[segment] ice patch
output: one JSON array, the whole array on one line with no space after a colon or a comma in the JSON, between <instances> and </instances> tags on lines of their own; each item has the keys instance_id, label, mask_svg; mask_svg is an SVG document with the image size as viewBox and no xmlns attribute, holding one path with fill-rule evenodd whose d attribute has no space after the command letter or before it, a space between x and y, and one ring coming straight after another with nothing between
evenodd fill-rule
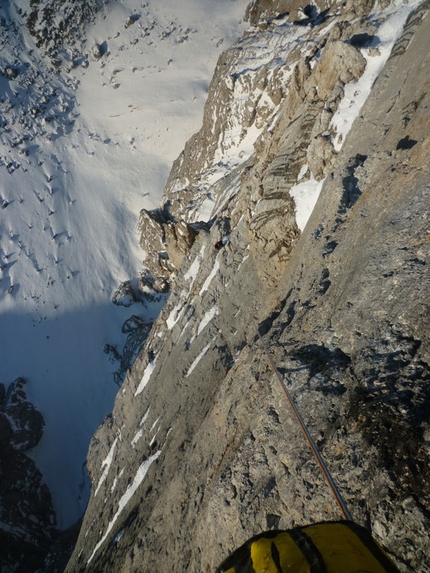
<instances>
[{"instance_id":1,"label":"ice patch","mask_svg":"<svg viewBox=\"0 0 430 573\"><path fill-rule=\"evenodd\" d=\"M115 477L111 488L110 491L112 494L115 489L117 484L118 479L119 478Z\"/></svg>"},{"instance_id":2,"label":"ice patch","mask_svg":"<svg viewBox=\"0 0 430 573\"><path fill-rule=\"evenodd\" d=\"M101 487L105 481L108 475L113 459L115 449L118 441L118 436L114 441L108 454L102 462L101 467L106 466L99 481L95 491L94 496L96 496Z\"/></svg>"},{"instance_id":3,"label":"ice patch","mask_svg":"<svg viewBox=\"0 0 430 573\"><path fill-rule=\"evenodd\" d=\"M160 418L158 417L152 425L150 429L151 433L152 432L158 423Z\"/></svg>"},{"instance_id":4,"label":"ice patch","mask_svg":"<svg viewBox=\"0 0 430 573\"><path fill-rule=\"evenodd\" d=\"M200 361L206 353L211 345L211 341L199 354L193 362L187 372L186 377L190 376Z\"/></svg>"},{"instance_id":5,"label":"ice patch","mask_svg":"<svg viewBox=\"0 0 430 573\"><path fill-rule=\"evenodd\" d=\"M294 199L296 207L296 221L299 228L303 232L305 227L317 201L324 183L325 179L318 181L312 176L309 180L302 183L299 183L290 189L289 193Z\"/></svg>"},{"instance_id":6,"label":"ice patch","mask_svg":"<svg viewBox=\"0 0 430 573\"><path fill-rule=\"evenodd\" d=\"M306 174L308 170L308 164L304 164L301 168L299 173L297 177L297 181L300 181Z\"/></svg>"},{"instance_id":7,"label":"ice patch","mask_svg":"<svg viewBox=\"0 0 430 573\"><path fill-rule=\"evenodd\" d=\"M139 424L140 427L143 426L147 419L149 415L150 409L150 407L149 407L142 418Z\"/></svg>"},{"instance_id":8,"label":"ice patch","mask_svg":"<svg viewBox=\"0 0 430 573\"><path fill-rule=\"evenodd\" d=\"M202 221L207 222L212 218L212 214L215 206L215 202L212 196L209 193L208 195L199 208L197 208L193 220L197 221L198 220Z\"/></svg>"},{"instance_id":9,"label":"ice patch","mask_svg":"<svg viewBox=\"0 0 430 573\"><path fill-rule=\"evenodd\" d=\"M204 243L199 253L193 262L188 270L184 275L184 278L187 282L191 277L191 283L189 287L189 292L191 292L193 286L196 279L198 275L198 272L200 268L201 261L204 255L205 249L205 245Z\"/></svg>"},{"instance_id":10,"label":"ice patch","mask_svg":"<svg viewBox=\"0 0 430 573\"><path fill-rule=\"evenodd\" d=\"M150 361L146 367L140 383L137 389L136 388L135 396L136 396L141 393L147 384L155 368L156 362L155 358L154 360Z\"/></svg>"},{"instance_id":11,"label":"ice patch","mask_svg":"<svg viewBox=\"0 0 430 573\"><path fill-rule=\"evenodd\" d=\"M174 307L169 315L166 320L166 324L168 329L171 330L175 325L179 319L182 313L183 309L183 304L181 301L179 304Z\"/></svg>"},{"instance_id":12,"label":"ice patch","mask_svg":"<svg viewBox=\"0 0 430 573\"><path fill-rule=\"evenodd\" d=\"M140 429L133 438L131 442L131 446L134 448L138 441L139 441L143 434L143 429Z\"/></svg>"},{"instance_id":13,"label":"ice patch","mask_svg":"<svg viewBox=\"0 0 430 573\"><path fill-rule=\"evenodd\" d=\"M119 501L117 510L109 524L105 533L95 547L87 562L88 565L92 560L99 549L106 539L113 528L116 521L144 479L151 465L161 454L161 449L143 462L138 469L133 481L129 486Z\"/></svg>"},{"instance_id":14,"label":"ice patch","mask_svg":"<svg viewBox=\"0 0 430 573\"><path fill-rule=\"evenodd\" d=\"M220 267L218 257L215 261L215 262L214 266L211 272L206 279L200 291L199 296L201 296L208 288L213 279L217 273Z\"/></svg>"},{"instance_id":15,"label":"ice patch","mask_svg":"<svg viewBox=\"0 0 430 573\"><path fill-rule=\"evenodd\" d=\"M200 323L198 327L197 333L197 337L202 332L207 325L219 312L219 310L217 304L215 304L205 315Z\"/></svg>"},{"instance_id":16,"label":"ice patch","mask_svg":"<svg viewBox=\"0 0 430 573\"><path fill-rule=\"evenodd\" d=\"M136 443L140 440L143 434L143 429L142 427L145 423L149 415L150 409L150 407L149 407L142 418L139 424L140 429L138 431L134 437L131 442L131 446L135 448Z\"/></svg>"}]
</instances>

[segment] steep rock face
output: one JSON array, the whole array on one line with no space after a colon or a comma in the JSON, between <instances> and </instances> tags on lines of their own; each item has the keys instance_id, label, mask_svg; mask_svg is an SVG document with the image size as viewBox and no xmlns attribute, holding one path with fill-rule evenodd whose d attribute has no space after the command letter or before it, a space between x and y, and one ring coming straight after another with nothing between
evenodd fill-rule
<instances>
[{"instance_id":1,"label":"steep rock face","mask_svg":"<svg viewBox=\"0 0 430 573\"><path fill-rule=\"evenodd\" d=\"M8 386L7 393L4 386L0 383L0 504L1 512L0 535L0 560L2 572L9 573L20 571L32 571L39 565L57 535L55 515L52 506L49 490L43 482L42 475L33 462L25 453L35 447L42 437L44 421L42 416L27 399L24 378L19 378Z\"/></svg>"},{"instance_id":2,"label":"steep rock face","mask_svg":"<svg viewBox=\"0 0 430 573\"><path fill-rule=\"evenodd\" d=\"M403 571L430 572L428 485L430 397L429 302L429 85L426 63L430 37L429 2L423 2L411 17L345 142L340 124L332 121L349 87L364 69L358 54L337 43L348 33L348 47L375 35L367 26L333 21L326 43L314 54L315 61L299 63L271 130L261 134L255 154L236 166L210 190L215 207L211 226L197 236L175 279L171 295L117 397L113 413L98 430L90 446L88 465L94 487L74 554L66 571L211 571L249 536L269 528L286 528L326 519L339 519L338 510L294 421L258 338L258 328L281 375L292 393L345 498L354 519L372 529ZM322 191L315 209L300 239L297 187L304 177ZM336 66L347 52L354 53L339 73L350 73L340 83L325 64L323 46L336 56ZM371 3L355 3L354 17L365 14ZM312 142L321 138L331 145L329 153ZM320 153L321 174L314 171L315 153ZM177 212L187 211L178 193ZM319 99L319 85L324 86L326 101ZM197 181L200 165L188 173ZM273 252L280 244L285 251L280 258ZM196 192L190 195L195 202L201 199Z\"/></svg>"},{"instance_id":3,"label":"steep rock face","mask_svg":"<svg viewBox=\"0 0 430 573\"><path fill-rule=\"evenodd\" d=\"M268 135L273 147L280 142L276 132L284 129L294 118L298 107L305 101L327 103L327 113L334 113L345 83L359 79L367 64L351 39L358 31L371 39L374 30L372 18L367 18L374 2L363 3L362 10L352 10L351 5L329 2L317 2L309 12L316 15L297 21L292 15L304 2L272 2L268 8L261 2L254 2L249 8L279 16L263 24L259 18L250 21L255 24L232 48L221 55L210 86L201 130L187 142L184 151L174 164L166 188L172 213L188 213L189 218L210 187L226 173L249 157L257 134ZM278 119L279 113L284 124L281 128ZM265 48L263 54L259 51L262 44ZM328 40L330 46L322 52Z\"/></svg>"},{"instance_id":4,"label":"steep rock face","mask_svg":"<svg viewBox=\"0 0 430 573\"><path fill-rule=\"evenodd\" d=\"M249 192L239 194L236 212L239 218L244 215L249 219L251 244L261 278L272 287L276 285L285 268L299 234L294 202L289 191L300 182L321 181L329 174L343 135L337 132L334 117L345 94L345 85L357 83L367 68L376 68L380 41L375 31L388 14L371 11L373 2L353 6L331 3L313 7L306 18L297 20L297 2L271 7L281 16L253 27L229 50L220 57L210 88L201 131L189 140L183 152L173 165L166 188L170 211L176 216L192 221L203 215L207 221L226 207L226 196L236 194L240 185ZM264 12L266 8L259 3L253 3Z\"/></svg>"}]
</instances>

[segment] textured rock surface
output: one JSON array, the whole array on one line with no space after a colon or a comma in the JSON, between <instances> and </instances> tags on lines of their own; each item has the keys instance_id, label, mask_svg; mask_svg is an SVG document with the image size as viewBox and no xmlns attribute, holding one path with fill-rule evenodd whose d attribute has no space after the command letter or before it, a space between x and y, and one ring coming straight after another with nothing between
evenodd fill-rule
<instances>
[{"instance_id":1,"label":"textured rock surface","mask_svg":"<svg viewBox=\"0 0 430 573\"><path fill-rule=\"evenodd\" d=\"M248 537L262 530L339 518L339 513L291 415L256 334L258 328L278 369L290 389L343 494L355 521L371 528L375 537L385 545L403 571L429 572L429 437L430 433L429 274L430 114L428 59L430 31L429 2L423 2L410 19L344 144L335 148L329 122L343 96L346 82L354 82L364 67L357 46L373 35L370 19L363 19L374 3L356 2L325 30L330 14L304 14L320 45L293 68L270 130L262 131L254 155L236 166L210 190L216 206L211 226L197 236L176 275L171 295L118 395L114 410L93 438L87 460L94 487L76 548L67 572L210 571ZM173 169L167 192L178 194L173 210L186 216L188 200L202 200L191 187L182 194L171 186L186 171L190 182L206 170L216 150L203 157L198 146L203 131L193 139ZM326 177L318 203L301 237L295 217L295 204L289 192L300 176ZM326 48L340 67L336 78L323 60ZM253 2L257 22L268 6ZM332 146L330 153L316 145L321 137ZM320 99L318 85L324 86L326 100ZM209 100L207 109L220 104ZM225 82L219 69L218 83ZM226 53L221 63L234 56Z\"/></svg>"}]
</instances>

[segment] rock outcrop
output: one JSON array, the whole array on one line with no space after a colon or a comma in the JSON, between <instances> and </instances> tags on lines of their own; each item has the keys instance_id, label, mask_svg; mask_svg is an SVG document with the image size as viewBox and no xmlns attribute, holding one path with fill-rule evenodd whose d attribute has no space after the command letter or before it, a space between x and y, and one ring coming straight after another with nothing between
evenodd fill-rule
<instances>
[{"instance_id":1,"label":"rock outcrop","mask_svg":"<svg viewBox=\"0 0 430 573\"><path fill-rule=\"evenodd\" d=\"M203 223L188 224L185 220L177 220L171 215L169 202L162 207L151 211L143 209L140 214L139 224L140 238L140 246L145 254L144 267L142 274L141 292L145 293L144 286L148 286L157 293L167 292L170 287L170 280L172 276L179 268L184 257L189 251L199 231L207 226Z\"/></svg>"},{"instance_id":2,"label":"rock outcrop","mask_svg":"<svg viewBox=\"0 0 430 573\"><path fill-rule=\"evenodd\" d=\"M0 383L0 506L1 510L0 527L0 560L2 573L33 571L43 562L44 557L58 534L55 515L52 506L50 494L40 472L31 458L25 454L36 446L42 437L44 424L43 417L27 399L24 378L17 378L6 390L4 385Z\"/></svg>"},{"instance_id":3,"label":"rock outcrop","mask_svg":"<svg viewBox=\"0 0 430 573\"><path fill-rule=\"evenodd\" d=\"M97 431L90 445L88 463L93 489L76 548L66 572L213 571L231 550L259 531L339 518L339 513L292 416L257 335L261 334L280 375L288 386L356 521L370 528L403 571L430 572L429 514L430 421L429 237L430 154L429 73L426 65L430 37L429 0L421 3L407 20L387 2L317 3L310 7L294 1L269 3L252 2L249 10L255 29L221 58L209 95L204 124L174 166L165 192L173 217L192 223L204 212L210 224L197 235L174 271L171 294L117 396L114 410ZM395 13L404 28L380 74L370 74L385 49L382 26ZM303 192L320 194L310 218L301 216ZM268 108L252 153L247 154L249 130ZM363 105L349 133L347 112L361 96ZM269 74L261 72L255 45L264 45ZM232 128L232 105L243 129ZM253 53L255 66L244 74L246 59ZM232 97L236 85L247 98ZM225 117L213 113L227 104ZM271 41L283 50L270 52ZM279 68L272 66L283 52ZM245 43L253 46L247 57ZM257 105L253 94L261 92Z\"/></svg>"}]
</instances>

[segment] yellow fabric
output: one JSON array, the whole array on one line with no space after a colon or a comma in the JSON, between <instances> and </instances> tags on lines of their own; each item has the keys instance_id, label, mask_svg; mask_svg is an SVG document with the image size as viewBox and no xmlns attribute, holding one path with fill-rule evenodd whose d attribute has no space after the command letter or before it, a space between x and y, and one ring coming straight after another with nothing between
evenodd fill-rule
<instances>
[{"instance_id":1,"label":"yellow fabric","mask_svg":"<svg viewBox=\"0 0 430 573\"><path fill-rule=\"evenodd\" d=\"M342 524L336 523L309 526L302 529L312 540L319 550L323 557L327 568L327 573L385 573L386 571L369 550L353 532Z\"/></svg>"},{"instance_id":2,"label":"yellow fabric","mask_svg":"<svg viewBox=\"0 0 430 573\"><path fill-rule=\"evenodd\" d=\"M278 573L278 570L272 558L272 544L273 542L278 550L283 573L309 573L309 568L308 563L294 541L286 531L278 535L274 538L262 538L252 543L251 548L251 557L254 570L259 573Z\"/></svg>"},{"instance_id":3,"label":"yellow fabric","mask_svg":"<svg viewBox=\"0 0 430 573\"><path fill-rule=\"evenodd\" d=\"M326 522L286 531L271 531L255 536L234 552L217 571L221 573L309 573L313 572L336 573L398 573L398 570L383 550L371 537L365 529L350 522Z\"/></svg>"}]
</instances>

